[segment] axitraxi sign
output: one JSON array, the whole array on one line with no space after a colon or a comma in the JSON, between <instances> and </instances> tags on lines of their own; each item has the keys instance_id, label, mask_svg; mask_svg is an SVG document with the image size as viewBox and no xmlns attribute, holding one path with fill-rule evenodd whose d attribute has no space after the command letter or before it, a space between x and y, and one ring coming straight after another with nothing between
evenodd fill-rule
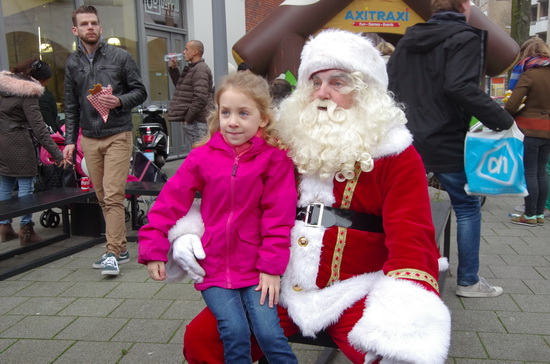
<instances>
[{"instance_id":1,"label":"axitraxi sign","mask_svg":"<svg viewBox=\"0 0 550 364\"><path fill-rule=\"evenodd\" d=\"M354 20L353 26L399 26L399 22L405 22L409 20L409 12L407 8L406 11L400 11L396 12L392 11L356 11L354 12L350 10L346 14L344 20Z\"/></svg>"},{"instance_id":2,"label":"axitraxi sign","mask_svg":"<svg viewBox=\"0 0 550 364\"><path fill-rule=\"evenodd\" d=\"M346 29L355 32L374 32L387 33L404 34L406 28L419 22L425 22L418 14L402 1L396 0L391 1L375 0L357 0L352 2L344 9L324 26L324 28L334 27L342 29Z\"/></svg>"}]
</instances>

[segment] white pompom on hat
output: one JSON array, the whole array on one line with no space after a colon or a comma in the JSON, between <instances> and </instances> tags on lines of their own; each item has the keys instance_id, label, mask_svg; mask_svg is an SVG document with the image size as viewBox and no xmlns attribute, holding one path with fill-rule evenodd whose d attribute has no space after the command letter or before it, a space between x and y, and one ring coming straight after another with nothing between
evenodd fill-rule
<instances>
[{"instance_id":1,"label":"white pompom on hat","mask_svg":"<svg viewBox=\"0 0 550 364\"><path fill-rule=\"evenodd\" d=\"M370 85L374 84L387 91L388 83L388 77L386 69L386 65L380 53L374 46L370 40L358 34L343 30L335 29L327 29L322 31L316 36L311 38L305 45L301 54L301 63L298 72L298 82L303 83L307 82L313 74L321 71L333 69L338 69L350 72L354 72L358 71L364 74L364 81Z\"/></svg>"}]
</instances>

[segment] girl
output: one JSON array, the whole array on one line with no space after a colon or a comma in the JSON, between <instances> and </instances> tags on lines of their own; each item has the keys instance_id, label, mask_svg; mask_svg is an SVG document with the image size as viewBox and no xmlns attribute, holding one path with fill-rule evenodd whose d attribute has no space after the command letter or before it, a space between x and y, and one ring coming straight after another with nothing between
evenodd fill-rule
<instances>
[{"instance_id":1,"label":"girl","mask_svg":"<svg viewBox=\"0 0 550 364\"><path fill-rule=\"evenodd\" d=\"M202 243L206 258L200 262L206 274L204 280L196 280L195 287L201 292L206 303L217 319L223 345L225 363L251 363L250 336L252 332L270 363L298 363L280 326L276 306L279 297L280 275L284 272L289 259L290 231L294 223L297 198L293 165L286 152L280 149L273 123L268 83L262 78L246 71L226 76L215 95L216 108L209 117L209 135L189 155L174 176L165 185L148 216L149 223L139 231L139 263L147 264L150 277L155 280L164 280L166 276L165 264L170 247L167 235L178 219L188 213L197 191L202 195L201 213L204 224Z\"/></svg>"}]
</instances>

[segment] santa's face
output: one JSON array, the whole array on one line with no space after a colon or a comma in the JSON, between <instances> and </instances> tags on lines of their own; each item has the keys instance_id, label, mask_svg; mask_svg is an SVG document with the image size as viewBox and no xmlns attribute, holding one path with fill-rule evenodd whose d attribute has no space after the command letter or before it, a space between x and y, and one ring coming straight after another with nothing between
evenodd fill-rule
<instances>
[{"instance_id":1,"label":"santa's face","mask_svg":"<svg viewBox=\"0 0 550 364\"><path fill-rule=\"evenodd\" d=\"M311 77L313 83L314 89L312 96L312 100L329 100L335 103L339 108L348 109L354 105L354 97L350 82L350 78L349 73L341 70L333 69L331 70L327 70L316 73Z\"/></svg>"}]
</instances>

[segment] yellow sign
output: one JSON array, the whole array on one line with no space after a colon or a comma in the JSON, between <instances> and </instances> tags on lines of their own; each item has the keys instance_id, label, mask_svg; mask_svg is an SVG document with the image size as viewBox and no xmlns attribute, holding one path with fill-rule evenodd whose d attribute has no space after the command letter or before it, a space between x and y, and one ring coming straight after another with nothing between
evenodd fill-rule
<instances>
[{"instance_id":1,"label":"yellow sign","mask_svg":"<svg viewBox=\"0 0 550 364\"><path fill-rule=\"evenodd\" d=\"M417 13L401 0L356 0L351 3L324 26L323 28L336 28L348 30L357 33L383 33L404 34L407 27L424 21Z\"/></svg>"}]
</instances>

